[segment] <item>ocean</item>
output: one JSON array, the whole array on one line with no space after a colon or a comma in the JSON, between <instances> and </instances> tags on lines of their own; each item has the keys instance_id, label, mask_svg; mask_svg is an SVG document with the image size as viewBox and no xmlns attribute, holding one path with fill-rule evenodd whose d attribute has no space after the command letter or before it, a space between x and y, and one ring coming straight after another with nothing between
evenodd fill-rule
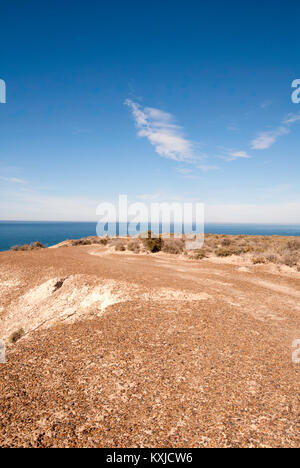
<instances>
[{"instance_id":1,"label":"ocean","mask_svg":"<svg viewBox=\"0 0 300 468\"><path fill-rule=\"evenodd\" d=\"M54 245L67 239L77 239L84 237L96 235L96 222L24 222L0 221L0 251L8 250L15 245L19 245L28 244L32 242L39 241L48 247ZM240 235L238 234L251 235L271 235L294 236L300 236L300 225L257 224L215 224L207 223L205 226L205 233ZM174 232L180 232L180 230L175 224ZM111 234L108 230L108 235Z\"/></svg>"}]
</instances>

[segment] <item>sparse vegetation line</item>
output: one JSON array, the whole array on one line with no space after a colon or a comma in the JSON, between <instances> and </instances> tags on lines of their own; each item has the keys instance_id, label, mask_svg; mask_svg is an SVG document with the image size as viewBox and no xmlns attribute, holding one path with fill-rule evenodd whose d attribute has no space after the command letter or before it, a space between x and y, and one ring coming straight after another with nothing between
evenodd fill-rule
<instances>
[{"instance_id":1,"label":"sparse vegetation line","mask_svg":"<svg viewBox=\"0 0 300 468\"><path fill-rule=\"evenodd\" d=\"M191 251L185 249L185 238L177 238L173 235L162 234L157 237L153 237L151 231L148 231L145 238L144 234L134 238L130 237L106 237L102 238L95 236L80 239L70 240L63 242L58 246L76 246L99 245L110 248L117 252L131 252L136 254L145 253L157 253L161 251L169 254L178 255L182 255L194 260L201 260L205 258L214 257L224 258L233 256L237 256L247 258L254 264L266 264L271 263L279 265L283 265L300 270L300 237L274 236L227 235L209 234L205 234L205 241L202 249ZM29 245L19 246L15 246L10 250L17 251L26 251L39 250L45 248L41 242L34 242Z\"/></svg>"}]
</instances>

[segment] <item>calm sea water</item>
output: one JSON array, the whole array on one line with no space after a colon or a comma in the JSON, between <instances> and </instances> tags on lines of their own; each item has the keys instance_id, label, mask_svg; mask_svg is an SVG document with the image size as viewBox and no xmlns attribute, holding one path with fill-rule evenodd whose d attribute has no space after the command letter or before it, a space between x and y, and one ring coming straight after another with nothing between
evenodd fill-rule
<instances>
[{"instance_id":1,"label":"calm sea water","mask_svg":"<svg viewBox=\"0 0 300 468\"><path fill-rule=\"evenodd\" d=\"M27 244L37 241L41 242L46 246L54 245L67 239L77 239L89 236L96 235L96 223L92 222L16 222L0 221L0 251L8 250L13 246ZM205 225L205 232L208 233L237 235L239 234L254 235L271 235L300 236L300 225L244 224L208 224ZM180 233L180 228L175 225L173 230Z\"/></svg>"}]
</instances>

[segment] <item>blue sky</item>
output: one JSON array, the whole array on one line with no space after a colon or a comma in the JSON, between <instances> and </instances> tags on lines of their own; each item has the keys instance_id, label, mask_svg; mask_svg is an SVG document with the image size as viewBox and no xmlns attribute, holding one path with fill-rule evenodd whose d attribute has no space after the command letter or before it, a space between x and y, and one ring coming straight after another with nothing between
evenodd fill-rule
<instances>
[{"instance_id":1,"label":"blue sky","mask_svg":"<svg viewBox=\"0 0 300 468\"><path fill-rule=\"evenodd\" d=\"M0 105L0 219L39 220L94 220L98 202L116 200L119 194L127 194L131 201L195 201L205 203L207 222L263 222L300 223L300 160L299 156L300 105L292 102L292 81L300 78L299 20L300 6L298 1L174 1L59 1L43 2L18 0L1 5L0 56L0 78L6 81L8 103Z\"/></svg>"}]
</instances>

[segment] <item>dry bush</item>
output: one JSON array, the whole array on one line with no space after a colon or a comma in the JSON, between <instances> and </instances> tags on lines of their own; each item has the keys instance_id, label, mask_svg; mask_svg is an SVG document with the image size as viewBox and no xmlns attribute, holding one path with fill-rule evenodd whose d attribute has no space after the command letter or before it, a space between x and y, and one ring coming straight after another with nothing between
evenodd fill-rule
<instances>
[{"instance_id":1,"label":"dry bush","mask_svg":"<svg viewBox=\"0 0 300 468\"><path fill-rule=\"evenodd\" d=\"M34 242L30 244L30 250L44 249L45 247L41 242L37 241L38 242Z\"/></svg>"},{"instance_id":2,"label":"dry bush","mask_svg":"<svg viewBox=\"0 0 300 468\"><path fill-rule=\"evenodd\" d=\"M84 238L80 239L76 239L71 241L72 246L89 245L93 244L91 243L93 242L89 239L87 238Z\"/></svg>"},{"instance_id":3,"label":"dry bush","mask_svg":"<svg viewBox=\"0 0 300 468\"><path fill-rule=\"evenodd\" d=\"M266 261L265 257L261 257L263 256L259 257L252 257L251 261L252 261L253 264L265 264L266 262Z\"/></svg>"},{"instance_id":4,"label":"dry bush","mask_svg":"<svg viewBox=\"0 0 300 468\"><path fill-rule=\"evenodd\" d=\"M205 250L219 257L227 257L233 255L241 255L249 253L252 253L254 260L262 260L277 264L284 264L295 267L295 265L300 264L300 238L295 238L284 236L269 236L231 235L227 236L225 235L205 234Z\"/></svg>"},{"instance_id":5,"label":"dry bush","mask_svg":"<svg viewBox=\"0 0 300 468\"><path fill-rule=\"evenodd\" d=\"M276 264L280 263L280 257L278 255L271 253L265 256L266 261L272 263Z\"/></svg>"},{"instance_id":6,"label":"dry bush","mask_svg":"<svg viewBox=\"0 0 300 468\"><path fill-rule=\"evenodd\" d=\"M233 247L223 248L218 248L215 252L216 256L221 257L226 257L234 255L240 255L247 252L246 251L245 248L238 246L231 246Z\"/></svg>"},{"instance_id":7,"label":"dry bush","mask_svg":"<svg viewBox=\"0 0 300 468\"><path fill-rule=\"evenodd\" d=\"M203 258L207 258L207 251L204 249L198 249L194 251L190 258L194 259L195 260L202 260Z\"/></svg>"},{"instance_id":8,"label":"dry bush","mask_svg":"<svg viewBox=\"0 0 300 468\"><path fill-rule=\"evenodd\" d=\"M185 245L185 243L183 239L165 239L163 243L162 251L167 253L176 254L180 254L184 251Z\"/></svg>"},{"instance_id":9,"label":"dry bush","mask_svg":"<svg viewBox=\"0 0 300 468\"><path fill-rule=\"evenodd\" d=\"M107 244L109 240L108 238L103 238L95 236L92 236L90 237L78 239L75 239L71 241L71 245L73 246L90 245L98 244L103 245L107 245Z\"/></svg>"},{"instance_id":10,"label":"dry bush","mask_svg":"<svg viewBox=\"0 0 300 468\"><path fill-rule=\"evenodd\" d=\"M134 239L134 240L129 241L127 245L127 250L131 251L135 253L139 253L140 251L140 241L138 239Z\"/></svg>"},{"instance_id":11,"label":"dry bush","mask_svg":"<svg viewBox=\"0 0 300 468\"><path fill-rule=\"evenodd\" d=\"M29 250L29 245L26 244L22 246L20 245L12 246L11 249L13 251L25 251Z\"/></svg>"},{"instance_id":12,"label":"dry bush","mask_svg":"<svg viewBox=\"0 0 300 468\"><path fill-rule=\"evenodd\" d=\"M220 248L216 250L215 253L217 257L224 257L231 256L232 254L232 249L226 248Z\"/></svg>"},{"instance_id":13,"label":"dry bush","mask_svg":"<svg viewBox=\"0 0 300 468\"><path fill-rule=\"evenodd\" d=\"M126 249L126 247L123 241L121 240L117 240L117 242L115 242L114 246L116 251L125 251Z\"/></svg>"},{"instance_id":14,"label":"dry bush","mask_svg":"<svg viewBox=\"0 0 300 468\"><path fill-rule=\"evenodd\" d=\"M206 249L207 248L211 250L211 251L218 247L218 239L216 239L216 237L212 235L205 235L204 244Z\"/></svg>"},{"instance_id":15,"label":"dry bush","mask_svg":"<svg viewBox=\"0 0 300 468\"><path fill-rule=\"evenodd\" d=\"M27 251L43 249L46 247L40 242L38 241L30 244L29 245L27 244L20 246L15 246L11 247L11 250L16 251Z\"/></svg>"},{"instance_id":16,"label":"dry bush","mask_svg":"<svg viewBox=\"0 0 300 468\"><path fill-rule=\"evenodd\" d=\"M146 249L152 253L158 252L162 250L164 242L161 236L157 238L152 238L152 234L151 231L148 231L147 233L147 237L142 239L142 241Z\"/></svg>"},{"instance_id":17,"label":"dry bush","mask_svg":"<svg viewBox=\"0 0 300 468\"><path fill-rule=\"evenodd\" d=\"M243 243L239 246L243 251L243 253L250 253L256 251L256 249L251 245L245 244L247 243Z\"/></svg>"},{"instance_id":18,"label":"dry bush","mask_svg":"<svg viewBox=\"0 0 300 468\"><path fill-rule=\"evenodd\" d=\"M295 240L291 240L287 242L287 247L288 249L293 251L298 250L300 251L300 240L299 240L293 239Z\"/></svg>"},{"instance_id":19,"label":"dry bush","mask_svg":"<svg viewBox=\"0 0 300 468\"><path fill-rule=\"evenodd\" d=\"M24 330L21 327L20 329L10 335L9 339L9 343L14 344L24 336L25 334Z\"/></svg>"},{"instance_id":20,"label":"dry bush","mask_svg":"<svg viewBox=\"0 0 300 468\"><path fill-rule=\"evenodd\" d=\"M87 238L87 241L90 241L91 244L95 244L106 245L108 244L109 238L107 237L91 236Z\"/></svg>"},{"instance_id":21,"label":"dry bush","mask_svg":"<svg viewBox=\"0 0 300 468\"><path fill-rule=\"evenodd\" d=\"M287 266L292 267L296 265L297 265L298 259L298 255L292 254L294 253L289 253L289 254L284 256L282 259L282 263Z\"/></svg>"},{"instance_id":22,"label":"dry bush","mask_svg":"<svg viewBox=\"0 0 300 468\"><path fill-rule=\"evenodd\" d=\"M230 238L224 238L223 240L222 238L221 245L225 247L226 246L232 245L231 244L232 242Z\"/></svg>"},{"instance_id":23,"label":"dry bush","mask_svg":"<svg viewBox=\"0 0 300 468\"><path fill-rule=\"evenodd\" d=\"M107 238L100 238L99 240L98 238L98 243L106 246L108 243L109 239Z\"/></svg>"},{"instance_id":24,"label":"dry bush","mask_svg":"<svg viewBox=\"0 0 300 468\"><path fill-rule=\"evenodd\" d=\"M263 247L259 247L259 246L253 249L254 251L255 249L255 253L260 254L267 252L265 251L267 250Z\"/></svg>"}]
</instances>

